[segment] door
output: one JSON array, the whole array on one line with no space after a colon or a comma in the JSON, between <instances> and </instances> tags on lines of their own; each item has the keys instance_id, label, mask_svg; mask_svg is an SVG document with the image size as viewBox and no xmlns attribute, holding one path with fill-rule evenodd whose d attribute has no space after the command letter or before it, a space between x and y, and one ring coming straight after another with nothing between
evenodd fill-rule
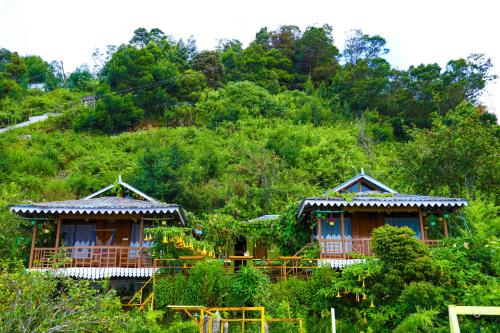
<instances>
[{"instance_id":1,"label":"door","mask_svg":"<svg viewBox=\"0 0 500 333\"><path fill-rule=\"evenodd\" d=\"M354 239L359 238L371 238L371 234L374 228L385 225L384 224L383 214L371 213L354 213L352 216L352 225L353 237Z\"/></svg>"}]
</instances>

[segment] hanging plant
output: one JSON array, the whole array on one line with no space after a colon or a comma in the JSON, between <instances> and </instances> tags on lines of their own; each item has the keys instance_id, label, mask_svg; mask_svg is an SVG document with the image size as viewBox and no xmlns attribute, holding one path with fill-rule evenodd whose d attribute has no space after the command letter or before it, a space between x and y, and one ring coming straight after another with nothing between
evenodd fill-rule
<instances>
[{"instance_id":1,"label":"hanging plant","mask_svg":"<svg viewBox=\"0 0 500 333\"><path fill-rule=\"evenodd\" d=\"M158 227L146 228L145 231L146 236L144 240L153 242L151 249L152 256L155 258L178 258L179 256L200 255L209 257L213 257L214 253L214 250L212 245L206 241L194 238L190 229L189 228L173 227L172 226L164 227L156 226Z\"/></svg>"}]
</instances>

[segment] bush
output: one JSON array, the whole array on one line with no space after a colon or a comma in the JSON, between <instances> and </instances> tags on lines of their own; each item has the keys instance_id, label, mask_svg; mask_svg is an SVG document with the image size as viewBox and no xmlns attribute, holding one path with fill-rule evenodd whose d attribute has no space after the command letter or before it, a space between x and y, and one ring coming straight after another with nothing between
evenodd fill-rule
<instances>
[{"instance_id":1,"label":"bush","mask_svg":"<svg viewBox=\"0 0 500 333\"><path fill-rule=\"evenodd\" d=\"M231 277L225 274L225 270L220 262L215 260L206 260L198 263L190 270L188 280L189 289L186 291L192 294L192 300L194 305L214 306L220 306L225 303L231 284Z\"/></svg>"},{"instance_id":2,"label":"bush","mask_svg":"<svg viewBox=\"0 0 500 333\"><path fill-rule=\"evenodd\" d=\"M436 326L434 324L438 312L434 310L428 310L411 314L404 319L396 328L393 332L396 333L426 333Z\"/></svg>"},{"instance_id":3,"label":"bush","mask_svg":"<svg viewBox=\"0 0 500 333\"><path fill-rule=\"evenodd\" d=\"M420 281L422 282L411 282L402 292L398 300L401 302L402 307L406 309L407 313L415 312L419 309L431 309L440 307L443 304L444 300L443 292L442 288L434 286L434 285L428 282Z\"/></svg>"},{"instance_id":4,"label":"bush","mask_svg":"<svg viewBox=\"0 0 500 333\"><path fill-rule=\"evenodd\" d=\"M39 273L26 271L21 265L14 265L10 262L0 262L0 291L0 332L20 332L24 331L35 332L62 332L67 331L67 327L76 328L81 331L96 332L115 332L120 331L123 324L128 318L122 311L120 301L114 290L110 290L106 284L100 286L100 291L92 287L90 281L84 280L75 280L64 277L56 277L50 272Z\"/></svg>"},{"instance_id":5,"label":"bush","mask_svg":"<svg viewBox=\"0 0 500 333\"><path fill-rule=\"evenodd\" d=\"M108 133L115 133L130 129L138 123L144 117L144 111L135 105L132 94L127 94L122 96L118 95L114 95L110 93L97 101L95 109L88 108L74 120L74 129L78 131L84 131Z\"/></svg>"},{"instance_id":6,"label":"bush","mask_svg":"<svg viewBox=\"0 0 500 333\"><path fill-rule=\"evenodd\" d=\"M228 303L232 306L240 307L241 306L262 306L268 302L269 292L269 278L259 270L249 267L242 267L235 275L232 281Z\"/></svg>"},{"instance_id":7,"label":"bush","mask_svg":"<svg viewBox=\"0 0 500 333\"><path fill-rule=\"evenodd\" d=\"M168 305L191 305L191 300L187 291L189 290L188 277L182 274L176 274L176 275L160 278L156 283L154 293L155 291L155 306L159 309L166 310Z\"/></svg>"}]
</instances>

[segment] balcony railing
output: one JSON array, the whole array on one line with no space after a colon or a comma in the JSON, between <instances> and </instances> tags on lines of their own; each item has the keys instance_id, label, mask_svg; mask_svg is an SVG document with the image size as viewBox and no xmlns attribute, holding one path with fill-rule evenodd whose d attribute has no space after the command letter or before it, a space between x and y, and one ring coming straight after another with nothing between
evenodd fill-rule
<instances>
[{"instance_id":1,"label":"balcony railing","mask_svg":"<svg viewBox=\"0 0 500 333\"><path fill-rule=\"evenodd\" d=\"M31 268L72 267L116 267L131 268L152 267L152 262L147 248L120 246L74 246L60 248L56 254L55 248L35 248L33 255Z\"/></svg>"},{"instance_id":2,"label":"balcony railing","mask_svg":"<svg viewBox=\"0 0 500 333\"><path fill-rule=\"evenodd\" d=\"M373 254L370 243L371 243L371 238L357 238L355 239L345 239L343 243L341 239L321 239L319 243L320 245L320 257L326 259L330 258L335 259L349 259L356 255L368 256L372 256ZM440 240L421 240L424 244L430 247L440 247Z\"/></svg>"},{"instance_id":3,"label":"balcony railing","mask_svg":"<svg viewBox=\"0 0 500 333\"><path fill-rule=\"evenodd\" d=\"M54 248L35 248L33 255L31 268L74 267L108 267L139 268L184 268L192 266L194 261L202 259L195 257L188 257L177 259L157 259L154 263L151 258L148 249L144 247L110 246L75 246L59 248L57 255ZM358 238L356 239L345 239L343 243L341 239L324 239L320 240L320 259L349 259L358 255L369 256L373 255L370 244L372 238ZM422 240L422 242L430 247L440 247L440 240Z\"/></svg>"}]
</instances>

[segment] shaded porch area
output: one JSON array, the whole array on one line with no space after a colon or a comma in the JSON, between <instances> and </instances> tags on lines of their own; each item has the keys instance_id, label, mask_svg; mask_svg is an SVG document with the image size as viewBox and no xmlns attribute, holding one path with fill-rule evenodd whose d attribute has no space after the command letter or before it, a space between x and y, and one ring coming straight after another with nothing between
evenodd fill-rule
<instances>
[{"instance_id":1,"label":"shaded porch area","mask_svg":"<svg viewBox=\"0 0 500 333\"><path fill-rule=\"evenodd\" d=\"M316 210L317 222L314 232L314 238L318 243L320 251L320 259L349 259L358 257L359 255L366 256L372 256L373 254L371 247L371 234L374 229L385 225L389 225L399 227L408 227L415 233L414 238L418 239L428 246L435 247L439 246L439 238L448 237L448 229L447 222L445 218L432 215L432 229L426 221L428 214L422 210L417 210L401 209L396 211L393 209L389 211L387 210L372 211L364 210L350 210L344 211L322 210Z\"/></svg>"}]
</instances>

